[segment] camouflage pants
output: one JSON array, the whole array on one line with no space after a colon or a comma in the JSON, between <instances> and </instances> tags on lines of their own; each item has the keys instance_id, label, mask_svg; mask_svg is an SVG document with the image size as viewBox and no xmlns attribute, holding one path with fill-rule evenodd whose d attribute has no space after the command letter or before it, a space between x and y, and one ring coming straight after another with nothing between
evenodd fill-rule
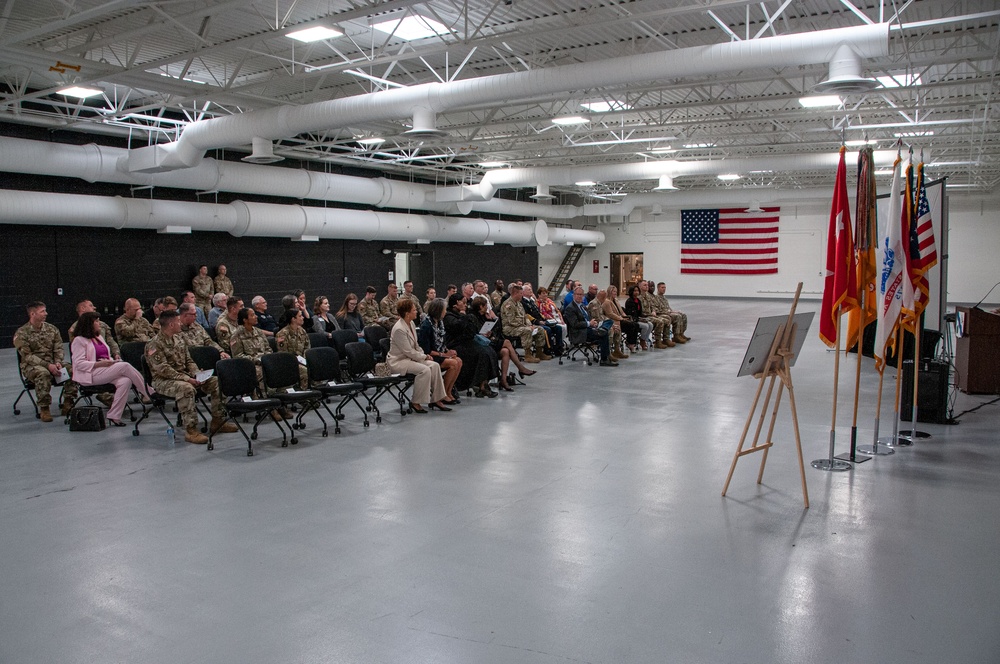
<instances>
[{"instance_id":1,"label":"camouflage pants","mask_svg":"<svg viewBox=\"0 0 1000 664\"><path fill-rule=\"evenodd\" d=\"M509 338L520 338L522 347L525 352L530 352L533 345L533 335L535 340L535 345L537 345L539 350L544 351L546 343L544 334L540 333L536 336L532 334L536 328L529 326L504 329L505 336Z\"/></svg>"},{"instance_id":2,"label":"camouflage pants","mask_svg":"<svg viewBox=\"0 0 1000 664\"><path fill-rule=\"evenodd\" d=\"M35 385L36 401L39 408L47 408L51 405L52 399L50 394L53 384L54 378L45 366L32 365L22 369L23 376ZM78 384L72 381L67 381L63 386L62 394L64 403L75 401L78 395ZM64 364L65 368L71 372L71 364Z\"/></svg>"},{"instance_id":3,"label":"camouflage pants","mask_svg":"<svg viewBox=\"0 0 1000 664\"><path fill-rule=\"evenodd\" d=\"M657 316L655 317L651 316L647 318L648 322L653 325L653 338L654 342L660 339L664 339L668 338L668 331L670 328L670 318L665 315L661 317Z\"/></svg>"},{"instance_id":4,"label":"camouflage pants","mask_svg":"<svg viewBox=\"0 0 1000 664\"><path fill-rule=\"evenodd\" d=\"M683 334L687 328L687 315L680 312L673 311L664 315L669 318L671 322L671 327L674 337Z\"/></svg>"},{"instance_id":5,"label":"camouflage pants","mask_svg":"<svg viewBox=\"0 0 1000 664\"><path fill-rule=\"evenodd\" d=\"M154 379L153 384L154 390L160 394L175 399L185 428L189 429L198 427L198 418L196 397L197 389L186 381ZM211 410L213 418L226 417L219 391L217 378L213 376L201 384L201 390L211 397Z\"/></svg>"}]
</instances>

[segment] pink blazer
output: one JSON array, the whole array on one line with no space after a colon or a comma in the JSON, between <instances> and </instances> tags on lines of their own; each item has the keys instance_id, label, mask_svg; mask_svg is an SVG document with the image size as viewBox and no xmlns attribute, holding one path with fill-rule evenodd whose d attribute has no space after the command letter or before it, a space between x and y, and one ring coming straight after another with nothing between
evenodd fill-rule
<instances>
[{"instance_id":1,"label":"pink blazer","mask_svg":"<svg viewBox=\"0 0 1000 664\"><path fill-rule=\"evenodd\" d=\"M96 361L96 353L92 340L77 335L73 340L71 346L72 368L72 377L75 382L85 385L94 385L92 377ZM102 337L98 337L96 341L107 346ZM113 358L109 348L108 352L109 358Z\"/></svg>"}]
</instances>

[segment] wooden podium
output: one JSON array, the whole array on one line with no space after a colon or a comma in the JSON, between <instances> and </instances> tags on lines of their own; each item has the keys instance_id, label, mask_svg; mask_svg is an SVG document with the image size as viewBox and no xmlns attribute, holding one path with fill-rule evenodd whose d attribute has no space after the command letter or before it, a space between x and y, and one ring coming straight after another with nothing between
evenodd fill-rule
<instances>
[{"instance_id":1,"label":"wooden podium","mask_svg":"<svg viewBox=\"0 0 1000 664\"><path fill-rule=\"evenodd\" d=\"M957 313L963 317L962 336L958 337L956 342L955 361L959 389L968 394L1000 394L1000 315L990 313L978 308L957 307Z\"/></svg>"}]
</instances>

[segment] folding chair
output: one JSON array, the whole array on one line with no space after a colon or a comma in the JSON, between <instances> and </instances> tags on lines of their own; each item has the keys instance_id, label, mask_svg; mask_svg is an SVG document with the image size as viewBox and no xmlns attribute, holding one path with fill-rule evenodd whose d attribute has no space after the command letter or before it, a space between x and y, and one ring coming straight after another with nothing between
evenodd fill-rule
<instances>
[{"instance_id":1,"label":"folding chair","mask_svg":"<svg viewBox=\"0 0 1000 664\"><path fill-rule=\"evenodd\" d=\"M265 419L270 417L272 412L282 404L277 398L259 398L256 371L253 361L246 358L219 360L215 367L226 416L225 422L233 421L247 441L247 456L253 456L252 440L256 440L258 436L258 425ZM254 423L252 433L248 436L239 420L250 414L254 414ZM282 448L288 445L284 428L275 421L282 436ZM214 450L213 431L209 431L208 450Z\"/></svg>"},{"instance_id":2,"label":"folding chair","mask_svg":"<svg viewBox=\"0 0 1000 664\"><path fill-rule=\"evenodd\" d=\"M389 333L381 325L365 326L364 333L366 342L373 348L376 357L376 361L384 361L388 354L388 345L383 349L382 340L389 341Z\"/></svg>"},{"instance_id":3,"label":"folding chair","mask_svg":"<svg viewBox=\"0 0 1000 664\"><path fill-rule=\"evenodd\" d=\"M390 388L406 380L404 376L376 377L374 373L376 363L372 347L366 342L353 342L346 344L347 360L347 369L351 380L361 383L364 388L364 395L368 402L369 409L376 413L376 422L381 423L381 415L376 402L387 393L391 395ZM369 396L368 389L373 388L375 392Z\"/></svg>"},{"instance_id":4,"label":"folding chair","mask_svg":"<svg viewBox=\"0 0 1000 664\"><path fill-rule=\"evenodd\" d=\"M358 382L340 383L342 375L339 356L336 350L330 347L321 347L308 349L305 354L311 389L317 390L322 394L323 398L320 402L333 419L335 423L335 434L341 434L339 421L345 418L342 411L347 402L353 402L361 411L364 417L364 426L368 428L369 422L366 409L357 401L357 396L363 393L364 385ZM334 411L330 410L326 400L330 398L339 398L340 400Z\"/></svg>"},{"instance_id":5,"label":"folding chair","mask_svg":"<svg viewBox=\"0 0 1000 664\"><path fill-rule=\"evenodd\" d=\"M192 359L200 370L216 370L216 364L222 359L219 350L210 346L189 346L188 351Z\"/></svg>"},{"instance_id":6,"label":"folding chair","mask_svg":"<svg viewBox=\"0 0 1000 664\"><path fill-rule=\"evenodd\" d=\"M128 342L120 346L122 359L133 365L142 374L147 391L151 392L150 404L141 404L143 412L136 421L132 432L132 436L139 436L139 426L149 415L152 411L156 410L170 427L178 424L179 420L172 422L166 415L164 410L168 401L176 400L172 397L166 396L155 391L152 386L153 380L144 352L145 342ZM196 410L203 421L202 432L208 433L208 421L201 409L196 406ZM196 401L204 408L203 395L200 391L196 393Z\"/></svg>"},{"instance_id":7,"label":"folding chair","mask_svg":"<svg viewBox=\"0 0 1000 664\"><path fill-rule=\"evenodd\" d=\"M416 376L412 374L405 374L402 376L405 380L389 386L388 390L389 394L395 398L399 404L401 416L412 412L412 401L406 391L413 386ZM383 337L380 342L382 358L387 358L392 343L388 337Z\"/></svg>"},{"instance_id":8,"label":"folding chair","mask_svg":"<svg viewBox=\"0 0 1000 664\"><path fill-rule=\"evenodd\" d=\"M15 358L17 363L18 375L20 381L22 385L22 389L13 405L13 411L15 415L19 415L20 411L17 406L21 398L26 394L34 409L36 419L40 419L40 414L34 397L32 396L31 391L35 390L35 386L33 382L25 378L21 368L20 357L15 354Z\"/></svg>"},{"instance_id":9,"label":"folding chair","mask_svg":"<svg viewBox=\"0 0 1000 664\"><path fill-rule=\"evenodd\" d=\"M277 399L281 406L301 405L293 424L288 426L292 432L291 444L298 444L294 429L304 429L303 417L311 410L315 410L323 425L323 437L328 435L327 424L319 411L322 394L316 390L299 390L300 379L299 364L296 354L285 352L278 352L262 355L261 362L265 386L271 396Z\"/></svg>"},{"instance_id":10,"label":"folding chair","mask_svg":"<svg viewBox=\"0 0 1000 664\"><path fill-rule=\"evenodd\" d=\"M330 345L330 341L325 332L310 332L308 335L310 346L312 348L326 347Z\"/></svg>"}]
</instances>

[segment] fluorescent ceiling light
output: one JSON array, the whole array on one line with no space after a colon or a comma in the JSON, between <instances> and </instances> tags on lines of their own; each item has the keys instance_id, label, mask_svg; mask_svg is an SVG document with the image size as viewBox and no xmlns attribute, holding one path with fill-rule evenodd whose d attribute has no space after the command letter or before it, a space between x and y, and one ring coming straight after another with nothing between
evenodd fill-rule
<instances>
[{"instance_id":1,"label":"fluorescent ceiling light","mask_svg":"<svg viewBox=\"0 0 1000 664\"><path fill-rule=\"evenodd\" d=\"M807 108L822 107L840 106L842 102L841 98L836 95L820 95L818 96L812 96L802 97L798 99L800 105Z\"/></svg>"},{"instance_id":2,"label":"fluorescent ceiling light","mask_svg":"<svg viewBox=\"0 0 1000 664\"><path fill-rule=\"evenodd\" d=\"M727 174L721 174L717 175L717 179L724 181L734 181L740 179L741 175L733 173L729 173Z\"/></svg>"},{"instance_id":3,"label":"fluorescent ceiling light","mask_svg":"<svg viewBox=\"0 0 1000 664\"><path fill-rule=\"evenodd\" d=\"M880 176L892 175L894 171L891 169L881 169L875 171L875 175Z\"/></svg>"},{"instance_id":4,"label":"fluorescent ceiling light","mask_svg":"<svg viewBox=\"0 0 1000 664\"><path fill-rule=\"evenodd\" d=\"M182 78L178 75L175 75L164 72L156 72L161 76L192 83L200 84L205 85L208 81L204 81L186 77Z\"/></svg>"},{"instance_id":5,"label":"fluorescent ceiling light","mask_svg":"<svg viewBox=\"0 0 1000 664\"><path fill-rule=\"evenodd\" d=\"M479 163L480 167L485 168L501 168L509 165L509 163L504 161L486 161Z\"/></svg>"},{"instance_id":6,"label":"fluorescent ceiling light","mask_svg":"<svg viewBox=\"0 0 1000 664\"><path fill-rule=\"evenodd\" d=\"M883 88L890 88L907 87L913 85L920 85L921 81L920 76L904 73L898 73L885 76L876 77L876 80L881 84Z\"/></svg>"},{"instance_id":7,"label":"fluorescent ceiling light","mask_svg":"<svg viewBox=\"0 0 1000 664\"><path fill-rule=\"evenodd\" d=\"M364 138L357 139L357 143L364 145L373 146L378 145L385 142L386 139L379 137L370 137Z\"/></svg>"},{"instance_id":8,"label":"fluorescent ceiling light","mask_svg":"<svg viewBox=\"0 0 1000 664\"><path fill-rule=\"evenodd\" d=\"M615 100L610 101L602 101L581 103L581 106L592 112L598 113L616 111L628 110L632 108L629 104Z\"/></svg>"},{"instance_id":9,"label":"fluorescent ceiling light","mask_svg":"<svg viewBox=\"0 0 1000 664\"><path fill-rule=\"evenodd\" d=\"M662 147L652 148L649 152L656 153L667 153L676 152L676 148L672 148L671 146L664 146Z\"/></svg>"},{"instance_id":10,"label":"fluorescent ceiling light","mask_svg":"<svg viewBox=\"0 0 1000 664\"><path fill-rule=\"evenodd\" d=\"M978 161L966 160L964 161L945 161L926 164L927 167L951 167L955 166L976 165L979 163Z\"/></svg>"},{"instance_id":11,"label":"fluorescent ceiling light","mask_svg":"<svg viewBox=\"0 0 1000 664\"><path fill-rule=\"evenodd\" d=\"M553 124L560 125L572 125L585 124L589 122L589 119L582 116L566 116L562 117L558 117L551 120Z\"/></svg>"},{"instance_id":12,"label":"fluorescent ceiling light","mask_svg":"<svg viewBox=\"0 0 1000 664\"><path fill-rule=\"evenodd\" d=\"M754 174L769 174L774 172L774 171L770 169L766 169L764 170L753 170L749 171L749 173Z\"/></svg>"},{"instance_id":13,"label":"fluorescent ceiling light","mask_svg":"<svg viewBox=\"0 0 1000 664\"><path fill-rule=\"evenodd\" d=\"M568 144L562 147L582 147L591 146L612 145L636 143L647 143L662 140L673 140L674 137L666 138L650 138L645 138L613 139L598 141L578 142Z\"/></svg>"},{"instance_id":14,"label":"fluorescent ceiling light","mask_svg":"<svg viewBox=\"0 0 1000 664\"><path fill-rule=\"evenodd\" d=\"M79 86L71 86L58 91L58 94L75 97L83 99L103 94L103 90L95 88Z\"/></svg>"},{"instance_id":15,"label":"fluorescent ceiling light","mask_svg":"<svg viewBox=\"0 0 1000 664\"><path fill-rule=\"evenodd\" d=\"M584 187L589 187L594 186L597 184L595 181L583 180L585 181L580 181L573 183L577 186Z\"/></svg>"},{"instance_id":16,"label":"fluorescent ceiling light","mask_svg":"<svg viewBox=\"0 0 1000 664\"><path fill-rule=\"evenodd\" d=\"M929 130L927 131L916 131L898 132L893 135L897 138L905 138L924 137L933 136L935 131Z\"/></svg>"},{"instance_id":17,"label":"fluorescent ceiling light","mask_svg":"<svg viewBox=\"0 0 1000 664\"><path fill-rule=\"evenodd\" d=\"M684 148L689 149L699 149L714 148L716 144L708 143L691 143L683 145Z\"/></svg>"},{"instance_id":18,"label":"fluorescent ceiling light","mask_svg":"<svg viewBox=\"0 0 1000 664\"><path fill-rule=\"evenodd\" d=\"M309 43L337 37L343 36L344 32L325 26L316 26L309 28L288 33L284 36L302 42Z\"/></svg>"},{"instance_id":19,"label":"fluorescent ceiling light","mask_svg":"<svg viewBox=\"0 0 1000 664\"><path fill-rule=\"evenodd\" d=\"M373 24L373 28L382 32L393 35L407 41L427 38L432 36L449 34L453 31L437 21L418 15L412 15L401 19L395 19Z\"/></svg>"},{"instance_id":20,"label":"fluorescent ceiling light","mask_svg":"<svg viewBox=\"0 0 1000 664\"><path fill-rule=\"evenodd\" d=\"M845 141L845 146L850 147L858 147L868 145L875 145L879 143L876 139L856 139L852 140Z\"/></svg>"}]
</instances>

